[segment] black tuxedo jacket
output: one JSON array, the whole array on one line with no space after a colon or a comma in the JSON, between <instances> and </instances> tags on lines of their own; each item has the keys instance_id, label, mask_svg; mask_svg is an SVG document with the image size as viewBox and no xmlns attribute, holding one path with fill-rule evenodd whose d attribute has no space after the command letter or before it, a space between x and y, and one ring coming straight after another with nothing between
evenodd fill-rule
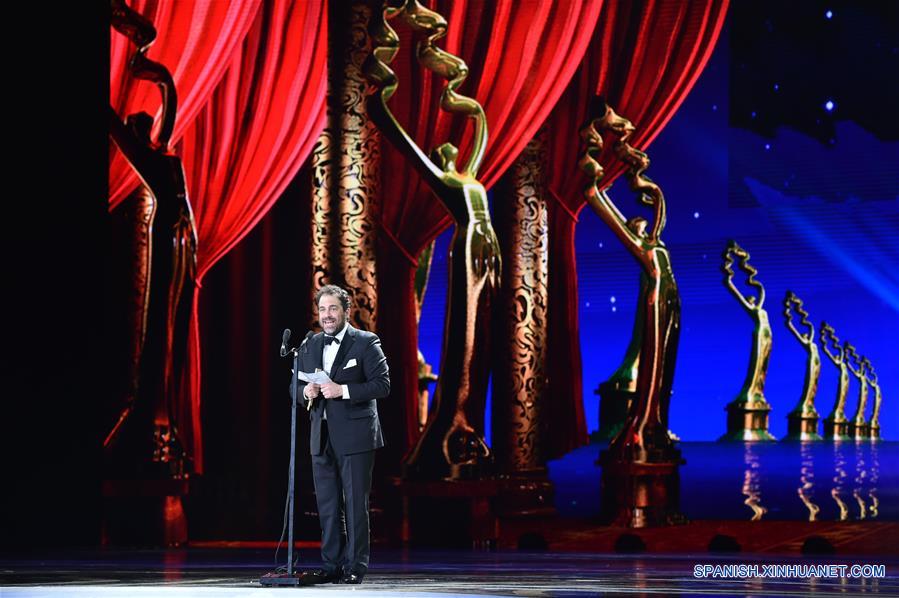
<instances>
[{"instance_id":1,"label":"black tuxedo jacket","mask_svg":"<svg viewBox=\"0 0 899 598\"><path fill-rule=\"evenodd\" d=\"M383 447L384 442L377 409L377 399L387 398L390 390L389 369L378 337L373 333L360 330L348 325L331 370L328 374L332 381L340 385L347 384L350 399L325 399L321 394L314 399L310 415L311 421L310 448L312 455L322 454L321 429L323 414L327 410L328 429L332 444L338 456L372 450ZM300 354L300 369L305 372L312 372L323 367L323 333L318 333L309 339ZM301 396L305 384L300 380L299 389Z\"/></svg>"}]
</instances>

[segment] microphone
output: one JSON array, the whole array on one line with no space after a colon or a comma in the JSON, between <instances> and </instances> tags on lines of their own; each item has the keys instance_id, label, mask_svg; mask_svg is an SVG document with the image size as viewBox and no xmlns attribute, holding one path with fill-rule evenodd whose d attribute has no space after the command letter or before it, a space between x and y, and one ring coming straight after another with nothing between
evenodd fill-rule
<instances>
[{"instance_id":1,"label":"microphone","mask_svg":"<svg viewBox=\"0 0 899 598\"><path fill-rule=\"evenodd\" d=\"M301 344L300 348L304 353L306 350L306 344L309 339L315 335L313 334L315 334L313 330L309 330Z\"/></svg>"},{"instance_id":2,"label":"microphone","mask_svg":"<svg viewBox=\"0 0 899 598\"><path fill-rule=\"evenodd\" d=\"M280 349L280 356L284 357L288 354L287 345L291 335L291 330L288 328L284 330L282 337L282 341Z\"/></svg>"}]
</instances>

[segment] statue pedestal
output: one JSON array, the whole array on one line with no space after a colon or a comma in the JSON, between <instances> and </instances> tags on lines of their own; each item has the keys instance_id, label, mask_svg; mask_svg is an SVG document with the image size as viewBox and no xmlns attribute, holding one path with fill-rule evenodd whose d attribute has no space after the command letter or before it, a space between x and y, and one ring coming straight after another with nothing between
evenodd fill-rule
<instances>
[{"instance_id":1,"label":"statue pedestal","mask_svg":"<svg viewBox=\"0 0 899 598\"><path fill-rule=\"evenodd\" d=\"M104 480L102 486L104 509L101 540L103 546L130 545L148 545L166 547L175 547L185 545L188 539L187 521L182 500L188 493L189 485L187 479L122 479L118 480Z\"/></svg>"},{"instance_id":2,"label":"statue pedestal","mask_svg":"<svg viewBox=\"0 0 899 598\"><path fill-rule=\"evenodd\" d=\"M824 436L826 439L843 440L847 440L851 439L849 432L849 426L850 422L846 421L835 421L831 418L824 419L823 428Z\"/></svg>"},{"instance_id":3,"label":"statue pedestal","mask_svg":"<svg viewBox=\"0 0 899 598\"><path fill-rule=\"evenodd\" d=\"M679 466L686 462L680 457L680 451L675 450L668 461L655 463L637 463L612 460L607 450L602 452L597 462L602 467L601 490L601 521L607 525L638 528L685 524L687 519L679 511Z\"/></svg>"},{"instance_id":4,"label":"statue pedestal","mask_svg":"<svg viewBox=\"0 0 899 598\"><path fill-rule=\"evenodd\" d=\"M466 480L414 481L393 479L402 497L403 514L402 539L404 543L416 546L428 546L448 548L494 548L499 535L499 525L494 506L501 484L496 479Z\"/></svg>"},{"instance_id":5,"label":"statue pedestal","mask_svg":"<svg viewBox=\"0 0 899 598\"><path fill-rule=\"evenodd\" d=\"M784 440L787 441L818 441L823 440L822 436L818 433L818 425L819 417L817 413L813 414L804 414L799 411L794 411L788 414L788 433Z\"/></svg>"},{"instance_id":6,"label":"statue pedestal","mask_svg":"<svg viewBox=\"0 0 899 598\"><path fill-rule=\"evenodd\" d=\"M593 392L600 397L599 408L599 430L591 435L591 441L604 440L612 440L622 428L628 412L636 396L636 392L619 389L609 382L603 382Z\"/></svg>"},{"instance_id":7,"label":"statue pedestal","mask_svg":"<svg viewBox=\"0 0 899 598\"><path fill-rule=\"evenodd\" d=\"M848 433L851 438L858 440L867 439L871 437L871 430L870 425L866 422L858 423L850 422L848 426Z\"/></svg>"},{"instance_id":8,"label":"statue pedestal","mask_svg":"<svg viewBox=\"0 0 899 598\"><path fill-rule=\"evenodd\" d=\"M599 410L599 429L590 434L590 442L612 441L623 426L627 415L636 397L636 392L618 389L615 385L607 381L600 384L593 392L600 397ZM675 442L681 439L669 429L668 434L670 439Z\"/></svg>"},{"instance_id":9,"label":"statue pedestal","mask_svg":"<svg viewBox=\"0 0 899 598\"><path fill-rule=\"evenodd\" d=\"M775 441L776 439L769 431L769 415L772 407L766 402L759 402L753 403L733 401L726 406L727 416L727 433L718 439L721 441Z\"/></svg>"},{"instance_id":10,"label":"statue pedestal","mask_svg":"<svg viewBox=\"0 0 899 598\"><path fill-rule=\"evenodd\" d=\"M529 518L534 517L551 517L557 514L554 505L554 487L549 479L545 467L536 470L526 471L521 471L510 474L498 476L499 490L495 503L495 509L498 516L503 517Z\"/></svg>"}]
</instances>

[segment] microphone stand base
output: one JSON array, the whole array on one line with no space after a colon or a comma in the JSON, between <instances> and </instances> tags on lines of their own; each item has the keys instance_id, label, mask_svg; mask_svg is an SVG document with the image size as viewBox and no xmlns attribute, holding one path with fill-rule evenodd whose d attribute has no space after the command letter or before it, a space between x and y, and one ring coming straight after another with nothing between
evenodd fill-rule
<instances>
[{"instance_id":1,"label":"microphone stand base","mask_svg":"<svg viewBox=\"0 0 899 598\"><path fill-rule=\"evenodd\" d=\"M282 573L266 573L259 579L259 583L263 586L297 586L301 585L300 576L296 573L292 574Z\"/></svg>"}]
</instances>

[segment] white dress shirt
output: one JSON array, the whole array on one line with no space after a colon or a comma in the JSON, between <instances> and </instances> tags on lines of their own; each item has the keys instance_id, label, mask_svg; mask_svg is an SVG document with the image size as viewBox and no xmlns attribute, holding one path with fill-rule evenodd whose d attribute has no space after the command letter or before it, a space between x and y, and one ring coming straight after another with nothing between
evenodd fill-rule
<instances>
[{"instance_id":1,"label":"white dress shirt","mask_svg":"<svg viewBox=\"0 0 899 598\"><path fill-rule=\"evenodd\" d=\"M339 350L340 344L331 342L324 346L323 353L323 370L330 374L334 361ZM342 343L347 330L348 323L345 324L341 331L334 335L340 343ZM350 397L348 386L346 384L341 385L343 393L342 398L349 399ZM323 414L324 419L327 419L326 410Z\"/></svg>"}]
</instances>

